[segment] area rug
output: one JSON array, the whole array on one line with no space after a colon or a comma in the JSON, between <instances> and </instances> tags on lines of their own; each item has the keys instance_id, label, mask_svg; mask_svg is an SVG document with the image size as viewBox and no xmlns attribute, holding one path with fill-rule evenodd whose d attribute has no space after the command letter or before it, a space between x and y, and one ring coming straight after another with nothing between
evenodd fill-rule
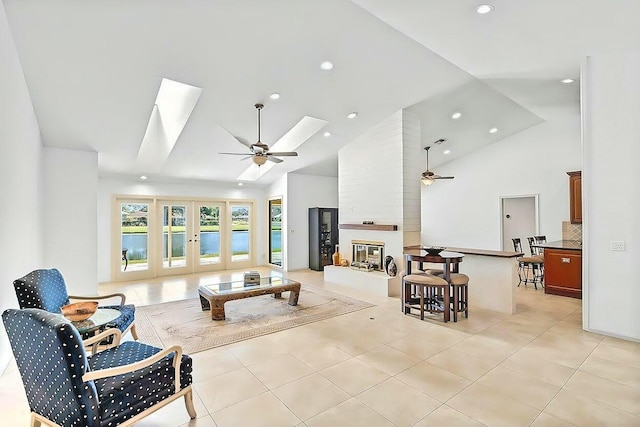
<instances>
[{"instance_id":1,"label":"area rug","mask_svg":"<svg viewBox=\"0 0 640 427\"><path fill-rule=\"evenodd\" d=\"M226 319L221 321L211 320L211 311L202 311L199 298L136 307L136 329L140 341L155 346L165 348L172 345L180 345L185 353L194 353L240 341L311 323L374 306L366 302L303 284L297 306L288 306L288 292L283 293L283 298L274 298L272 294L230 301L225 304Z\"/></svg>"}]
</instances>

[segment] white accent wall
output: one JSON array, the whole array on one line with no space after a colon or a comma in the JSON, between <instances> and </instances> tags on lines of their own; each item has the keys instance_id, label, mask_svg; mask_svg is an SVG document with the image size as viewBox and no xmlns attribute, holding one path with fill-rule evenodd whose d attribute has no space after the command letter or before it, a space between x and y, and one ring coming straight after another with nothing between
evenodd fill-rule
<instances>
[{"instance_id":1,"label":"white accent wall","mask_svg":"<svg viewBox=\"0 0 640 427\"><path fill-rule=\"evenodd\" d=\"M119 247L113 248L111 238L112 214L112 201L114 195L164 196L194 198L252 200L255 202L255 215L257 251L256 265L263 265L266 261L266 209L265 193L262 188L254 188L247 186L240 187L233 185L193 182L181 184L146 181L129 181L105 178L98 181L98 282L107 282L112 280L110 276L110 259L113 249L119 254Z\"/></svg>"},{"instance_id":2,"label":"white accent wall","mask_svg":"<svg viewBox=\"0 0 640 427\"><path fill-rule=\"evenodd\" d=\"M413 115L405 111L399 111L339 150L339 224L360 224L364 221L372 221L376 224L391 224L399 226L397 231L358 230L340 229L340 244L342 256L351 261L351 240L359 239L385 242L385 255L392 255L399 266L403 258L403 245L418 242L420 227L419 198L420 150L420 123Z\"/></svg>"},{"instance_id":3,"label":"white accent wall","mask_svg":"<svg viewBox=\"0 0 640 427\"><path fill-rule=\"evenodd\" d=\"M309 225L308 208L313 207L338 208L338 179L334 177L315 176L302 174L290 173L287 176L287 201L285 205L287 215L286 231L287 239L285 255L287 259L285 270L309 269Z\"/></svg>"},{"instance_id":4,"label":"white accent wall","mask_svg":"<svg viewBox=\"0 0 640 427\"><path fill-rule=\"evenodd\" d=\"M584 144L584 167L582 176L583 194L583 244L584 248L583 279L583 325L588 330L640 341L640 312L637 307L640 300L640 287L638 283L637 263L640 258L640 192L638 182L638 162L640 155L640 51L601 55L587 58L582 71L582 92ZM610 251L610 241L625 241L625 252Z\"/></svg>"},{"instance_id":5,"label":"white accent wall","mask_svg":"<svg viewBox=\"0 0 640 427\"><path fill-rule=\"evenodd\" d=\"M64 277L70 295L96 295L98 282L97 264L97 198L98 176L98 156L96 152L92 152L52 148L44 148L44 169L46 178L44 186L44 200L45 206L44 225L45 231L43 268L58 268Z\"/></svg>"},{"instance_id":6,"label":"white accent wall","mask_svg":"<svg viewBox=\"0 0 640 427\"><path fill-rule=\"evenodd\" d=\"M572 110L557 111L544 122L454 161L432 168L439 175L454 175L455 179L438 181L422 188L422 242L426 244L439 244L447 246L501 250L500 226L501 228L500 196L539 195L539 208L540 234L547 236L547 241L560 240L562 236L562 222L569 219L569 178L566 172L581 169L580 115Z\"/></svg>"},{"instance_id":7,"label":"white accent wall","mask_svg":"<svg viewBox=\"0 0 640 427\"><path fill-rule=\"evenodd\" d=\"M42 221L43 215L42 192L43 177L42 170L42 145L40 132L26 83L7 20L2 0L0 0L0 224L2 224L2 237L0 241L0 259L2 263L0 270L0 313L9 308L19 308L12 284L13 280L24 275L34 269L41 267L43 259L43 232ZM0 373L4 370L12 355L4 327L0 321Z\"/></svg>"}]
</instances>

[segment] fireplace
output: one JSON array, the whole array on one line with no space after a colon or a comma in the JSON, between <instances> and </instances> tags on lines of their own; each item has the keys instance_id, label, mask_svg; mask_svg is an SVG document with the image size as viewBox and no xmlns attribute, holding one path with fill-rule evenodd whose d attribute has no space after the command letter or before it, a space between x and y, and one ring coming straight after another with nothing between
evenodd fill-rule
<instances>
[{"instance_id":1,"label":"fireplace","mask_svg":"<svg viewBox=\"0 0 640 427\"><path fill-rule=\"evenodd\" d=\"M352 260L351 267L355 269L369 271L384 271L384 267L383 263L385 255L384 254L384 242L361 240L352 240Z\"/></svg>"}]
</instances>

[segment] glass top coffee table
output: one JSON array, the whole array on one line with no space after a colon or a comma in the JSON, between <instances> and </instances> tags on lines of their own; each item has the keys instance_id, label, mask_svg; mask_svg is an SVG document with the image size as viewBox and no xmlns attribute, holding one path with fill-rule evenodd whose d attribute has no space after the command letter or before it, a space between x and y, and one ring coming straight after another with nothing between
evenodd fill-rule
<instances>
[{"instance_id":1,"label":"glass top coffee table","mask_svg":"<svg viewBox=\"0 0 640 427\"><path fill-rule=\"evenodd\" d=\"M259 283L246 283L243 281L235 281L199 286L198 291L203 311L211 310L211 315L213 320L225 320L224 303L232 300L241 299L268 294L274 294L274 298L280 298L283 292L290 291L288 304L292 306L297 305L301 284L295 281L279 277L261 277Z\"/></svg>"},{"instance_id":2,"label":"glass top coffee table","mask_svg":"<svg viewBox=\"0 0 640 427\"><path fill-rule=\"evenodd\" d=\"M86 333L92 332L97 330L116 319L122 314L119 310L106 308L98 308L94 314L86 320L80 321L71 322L81 334Z\"/></svg>"}]
</instances>

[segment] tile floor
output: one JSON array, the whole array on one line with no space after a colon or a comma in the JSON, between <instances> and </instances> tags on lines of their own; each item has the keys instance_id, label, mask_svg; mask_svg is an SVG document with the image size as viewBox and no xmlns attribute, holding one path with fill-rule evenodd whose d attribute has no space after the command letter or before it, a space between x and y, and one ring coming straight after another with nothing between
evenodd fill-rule
<instances>
[{"instance_id":1,"label":"tile floor","mask_svg":"<svg viewBox=\"0 0 640 427\"><path fill-rule=\"evenodd\" d=\"M437 317L420 321L419 317L401 314L399 299L376 297L324 282L322 273L296 270L285 275L307 285L319 286L374 303L375 307L273 334L194 354L194 397L198 418L190 422L182 400L173 403L137 424L141 426L255 427L424 426L640 426L640 344L586 332L581 329L581 300L546 295L531 288L518 288L518 312L511 316L474 308L471 301L470 318L444 324ZM198 284L241 278L241 272L220 272L129 283L100 285L100 293L125 292L129 302L141 305L194 297ZM29 411L16 367L13 362L0 377L0 424L8 426L29 426ZM262 275L269 274L270 269L259 269Z\"/></svg>"}]
</instances>

